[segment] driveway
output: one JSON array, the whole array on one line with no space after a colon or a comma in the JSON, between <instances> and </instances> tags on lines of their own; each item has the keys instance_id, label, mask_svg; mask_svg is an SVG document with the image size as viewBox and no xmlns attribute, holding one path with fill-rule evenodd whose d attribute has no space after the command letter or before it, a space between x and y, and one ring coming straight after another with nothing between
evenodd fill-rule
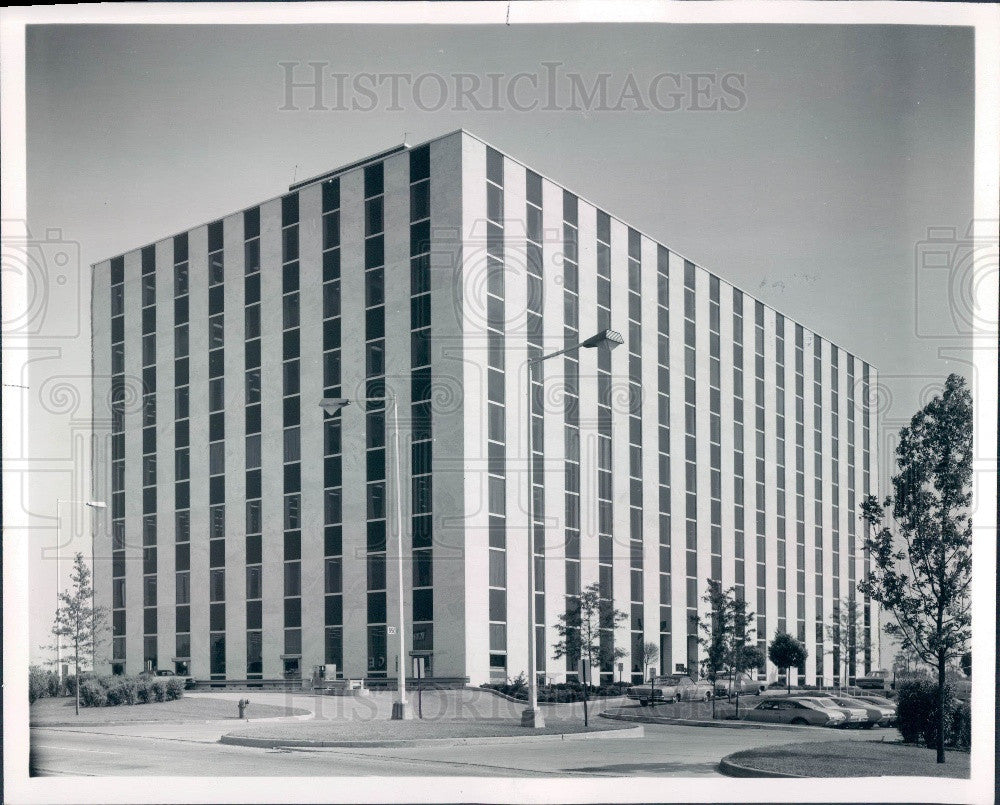
<instances>
[{"instance_id":1,"label":"driveway","mask_svg":"<svg viewBox=\"0 0 1000 805\"><path fill-rule=\"evenodd\" d=\"M215 742L237 722L228 721L191 724L137 724L97 727L38 728L32 731L32 765L37 774L244 776L500 776L512 777L647 776L714 777L720 757L745 749L794 741L827 741L834 737L852 740L879 740L886 730L857 732L802 730L791 736L787 730L751 730L646 724L643 738L607 738L600 741L576 740L484 746L436 746L390 749L269 750L221 745ZM316 718L388 718L393 694L381 693L361 698L316 697L276 692L250 693L236 691L188 695L235 699L246 697L263 703L288 704L313 710ZM475 690L424 693L424 716L429 717L515 716L524 707ZM548 720L572 719L576 709L571 705L557 705L545 710Z\"/></svg>"}]
</instances>

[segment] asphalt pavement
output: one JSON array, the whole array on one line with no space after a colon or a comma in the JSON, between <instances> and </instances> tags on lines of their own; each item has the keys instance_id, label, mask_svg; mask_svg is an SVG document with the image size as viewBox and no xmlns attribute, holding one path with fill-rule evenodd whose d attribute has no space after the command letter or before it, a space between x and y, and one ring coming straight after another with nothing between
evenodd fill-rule
<instances>
[{"instance_id":1,"label":"asphalt pavement","mask_svg":"<svg viewBox=\"0 0 1000 805\"><path fill-rule=\"evenodd\" d=\"M791 734L786 730L746 730L672 725L646 724L644 737L629 737L480 746L433 746L404 748L277 750L221 745L216 741L239 721L178 724L155 723L105 726L33 728L31 742L31 767L37 775L142 776L146 775L233 776L481 776L493 777L616 776L649 776L716 777L718 760L730 753L765 745L844 738L855 740L879 740L887 730L855 731L804 729ZM475 710L496 717L519 712L524 706L474 691L425 694L425 717L434 712L446 717ZM261 693L250 697L252 701L292 700L296 707L309 707L318 718L381 717L392 696L388 694L337 702L325 698L314 708L308 703L314 698ZM576 718L573 708L558 706L545 709L548 720ZM241 694L210 693L211 698L239 698Z\"/></svg>"}]
</instances>

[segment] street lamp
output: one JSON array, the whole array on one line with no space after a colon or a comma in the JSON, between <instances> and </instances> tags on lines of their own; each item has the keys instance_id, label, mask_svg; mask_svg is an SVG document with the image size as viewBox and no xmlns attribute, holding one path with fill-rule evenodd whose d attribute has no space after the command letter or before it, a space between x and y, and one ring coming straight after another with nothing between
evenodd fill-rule
<instances>
[{"instance_id":1,"label":"street lamp","mask_svg":"<svg viewBox=\"0 0 1000 805\"><path fill-rule=\"evenodd\" d=\"M391 402L395 482L395 501L397 528L398 612L398 637L399 647L397 699L393 704L391 719L396 720L407 720L412 718L412 712L406 697L405 669L408 658L405 648L405 639L402 535L402 492L399 447L399 428L396 396L390 391L386 390L386 396ZM328 416L332 416L350 404L351 400L344 398L324 398L318 403Z\"/></svg>"},{"instance_id":2,"label":"street lamp","mask_svg":"<svg viewBox=\"0 0 1000 805\"><path fill-rule=\"evenodd\" d=\"M521 723L524 727L541 728L545 726L544 718L538 706L537 675L535 649L535 587L534 554L533 491L532 473L533 469L531 367L553 357L578 351L582 348L601 348L609 351L624 343L621 333L607 328L574 346L534 358L528 359L526 363L528 404L527 409L528 424L527 431L528 465L527 469L528 485L528 613L528 660L529 694L528 707L522 712ZM544 385L544 376L539 383Z\"/></svg>"},{"instance_id":3,"label":"street lamp","mask_svg":"<svg viewBox=\"0 0 1000 805\"><path fill-rule=\"evenodd\" d=\"M60 608L60 592L59 587L61 582L60 563L61 531L61 525L60 504L65 503L83 504L94 510L105 510L107 506L106 502L96 500L86 501L79 499L67 499L57 498L56 505L57 530L56 535L56 575L57 619ZM61 636L57 634L56 653L57 676L62 680L61 646ZM93 574L95 558L94 535L92 527L91 531L92 547L92 598L91 603L93 612L95 603L94 594L95 581ZM93 669L96 673L96 633L93 637L95 644L92 655L92 660L95 664Z\"/></svg>"}]
</instances>

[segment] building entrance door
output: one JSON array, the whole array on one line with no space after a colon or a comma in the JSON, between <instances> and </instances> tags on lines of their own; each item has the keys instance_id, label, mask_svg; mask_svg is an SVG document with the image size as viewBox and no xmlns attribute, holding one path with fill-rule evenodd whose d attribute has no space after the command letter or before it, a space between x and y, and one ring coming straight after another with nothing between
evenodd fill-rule
<instances>
[{"instance_id":1,"label":"building entrance door","mask_svg":"<svg viewBox=\"0 0 1000 805\"><path fill-rule=\"evenodd\" d=\"M300 673L300 662L298 658L286 658L284 661L284 679L297 679L301 678Z\"/></svg>"}]
</instances>

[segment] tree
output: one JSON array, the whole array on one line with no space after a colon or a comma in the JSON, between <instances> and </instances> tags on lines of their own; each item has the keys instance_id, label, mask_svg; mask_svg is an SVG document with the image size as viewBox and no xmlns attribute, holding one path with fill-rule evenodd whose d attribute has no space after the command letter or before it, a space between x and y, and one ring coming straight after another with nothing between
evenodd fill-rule
<instances>
[{"instance_id":1,"label":"tree","mask_svg":"<svg viewBox=\"0 0 1000 805\"><path fill-rule=\"evenodd\" d=\"M641 662L643 669L643 680L648 678L647 670L650 665L654 665L659 660L660 654L658 646L655 642L647 642L643 644L641 654L637 659Z\"/></svg>"},{"instance_id":2,"label":"tree","mask_svg":"<svg viewBox=\"0 0 1000 805\"><path fill-rule=\"evenodd\" d=\"M945 389L912 417L909 426L902 428L895 454L899 472L891 478L894 494L881 503L872 495L865 500L862 509L868 532L864 545L872 558L872 570L859 588L892 612L896 622L885 625L886 634L901 636L938 674L937 763L944 763L945 677L948 663L962 655L972 634L968 590L971 577L971 535L972 401L964 379L952 373L945 382Z\"/></svg>"},{"instance_id":3,"label":"tree","mask_svg":"<svg viewBox=\"0 0 1000 805\"><path fill-rule=\"evenodd\" d=\"M82 553L77 553L74 558L71 589L59 593L59 605L56 612L52 633L58 640L67 642L69 654L67 658L75 667L75 714L79 715L81 663L94 656L95 646L99 632L106 620L106 612L103 608L94 606L90 570L84 562Z\"/></svg>"},{"instance_id":4,"label":"tree","mask_svg":"<svg viewBox=\"0 0 1000 805\"><path fill-rule=\"evenodd\" d=\"M790 668L795 667L801 667L808 655L807 650L803 644L786 632L778 632L768 646L768 656L770 660L776 667L785 669L787 690L790 694Z\"/></svg>"},{"instance_id":5,"label":"tree","mask_svg":"<svg viewBox=\"0 0 1000 805\"><path fill-rule=\"evenodd\" d=\"M834 602L834 608L829 621L825 627L825 632L830 648L826 653L833 655L835 669L839 671L837 681L843 681L844 687L849 683L850 671L855 665L855 661L858 651L858 637L862 639L862 652L866 645L863 624L863 613L853 595L846 599Z\"/></svg>"},{"instance_id":6,"label":"tree","mask_svg":"<svg viewBox=\"0 0 1000 805\"><path fill-rule=\"evenodd\" d=\"M762 661L751 642L753 635L753 613L748 612L746 602L736 594L735 586L724 590L718 580L707 579L708 588L702 598L707 605L708 613L706 617L697 617L700 634L699 641L705 652L702 661L703 670L714 688L718 677L727 675L731 676L730 698L739 673L748 667L757 667ZM713 719L715 716L715 699L713 695ZM737 688L737 716L739 706Z\"/></svg>"},{"instance_id":7,"label":"tree","mask_svg":"<svg viewBox=\"0 0 1000 805\"><path fill-rule=\"evenodd\" d=\"M627 618L627 613L614 608L611 601L601 597L600 582L594 582L586 587L573 605L560 615L556 628L560 638L554 646L554 658L568 657L574 665L582 658L588 670L596 665L600 668L613 668L615 661L625 656L626 651L614 646L613 637L614 629L620 626ZM587 721L586 682L583 678L585 724Z\"/></svg>"},{"instance_id":8,"label":"tree","mask_svg":"<svg viewBox=\"0 0 1000 805\"><path fill-rule=\"evenodd\" d=\"M731 602L719 581L707 579L708 587L702 599L708 606L707 617L696 617L700 634L698 640L705 653L701 662L704 673L712 684L713 692L719 674L725 670L732 656L733 616ZM712 700L712 718L717 714L714 694Z\"/></svg>"}]
</instances>

